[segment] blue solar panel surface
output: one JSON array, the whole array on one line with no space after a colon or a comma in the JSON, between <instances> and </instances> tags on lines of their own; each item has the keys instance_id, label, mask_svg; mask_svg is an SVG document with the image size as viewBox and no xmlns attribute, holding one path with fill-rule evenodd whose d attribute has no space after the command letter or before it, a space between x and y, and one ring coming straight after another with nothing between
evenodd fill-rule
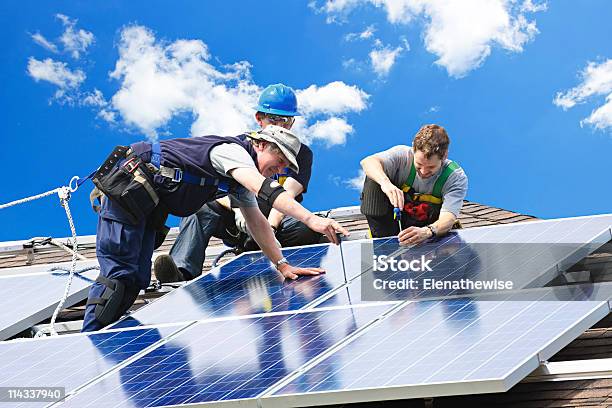
<instances>
[{"instance_id":1,"label":"blue solar panel surface","mask_svg":"<svg viewBox=\"0 0 612 408\"><path fill-rule=\"evenodd\" d=\"M400 247L395 238L343 243L343 253L349 282L345 286L334 291L332 296L328 296L319 306L362 304L362 284L371 285L373 277L389 277L389 275L372 273L360 276L361 272L372 266L371 255L393 255L396 259L413 260L423 256L431 261L433 271L402 273L391 275L397 278L450 280L457 281L464 279L488 281L494 279L511 280L515 288L540 287L559 274L558 268L568 267L612 238L610 231L612 216L602 217L598 216L517 224L461 230L454 232L439 240L423 244L412 248ZM437 297L466 294L462 290L448 289L444 290L386 290L379 300L389 301Z\"/></svg>"},{"instance_id":2,"label":"blue solar panel surface","mask_svg":"<svg viewBox=\"0 0 612 408\"><path fill-rule=\"evenodd\" d=\"M65 387L67 394L96 377L104 374L115 366L155 343L164 337L184 326L176 326L153 329L139 329L103 332L86 335L73 335L0 343L0 356L1 366L0 387ZM49 403L26 402L23 407L45 406Z\"/></svg>"},{"instance_id":3,"label":"blue solar panel surface","mask_svg":"<svg viewBox=\"0 0 612 408\"><path fill-rule=\"evenodd\" d=\"M348 392L374 388L399 390L404 397L484 392L505 391L538 366L540 357L546 359L608 313L610 309L606 301L558 301L561 289L540 289L540 301L477 301L467 298L415 302L409 303L357 338L275 392L275 396L291 396L291 401L307 404L325 402L329 392L335 393L334 402L343 400L336 392ZM584 300L585 292L568 290L565 297ZM283 406L285 399L276 399L277 403ZM443 384L450 384L446 390Z\"/></svg>"},{"instance_id":4,"label":"blue solar panel surface","mask_svg":"<svg viewBox=\"0 0 612 408\"><path fill-rule=\"evenodd\" d=\"M302 308L318 297L345 282L339 246L324 244L315 246L287 249L282 251L293 266L320 266L326 269L326 273L316 277L302 277L295 281L283 281L282 277L270 264L266 257L259 252L243 255L222 266L215 272L202 276L145 307L112 326L113 328L167 323L181 321L202 320L212 318L294 310Z\"/></svg>"},{"instance_id":5,"label":"blue solar panel surface","mask_svg":"<svg viewBox=\"0 0 612 408\"><path fill-rule=\"evenodd\" d=\"M45 272L30 274L24 274L21 269L20 274L0 277L0 340L6 339L51 316L56 305L62 297L68 277L67 272ZM71 305L86 298L88 289L92 282L97 276L98 270L85 271L82 275L75 275L71 286L70 297L66 306ZM98 265L94 262L79 263L79 268L88 265Z\"/></svg>"},{"instance_id":6,"label":"blue solar panel surface","mask_svg":"<svg viewBox=\"0 0 612 408\"><path fill-rule=\"evenodd\" d=\"M81 392L61 406L78 406L145 407L215 401L225 401L253 399L291 372L327 350L347 336L371 322L390 308L387 304L360 308L311 311L253 318L233 319L197 323L166 343Z\"/></svg>"}]
</instances>

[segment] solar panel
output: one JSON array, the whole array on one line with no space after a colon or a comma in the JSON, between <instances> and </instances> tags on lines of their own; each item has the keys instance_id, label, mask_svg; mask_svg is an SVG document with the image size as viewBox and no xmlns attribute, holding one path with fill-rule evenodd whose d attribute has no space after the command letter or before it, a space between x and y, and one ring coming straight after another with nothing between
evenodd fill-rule
<instances>
[{"instance_id":1,"label":"solar panel","mask_svg":"<svg viewBox=\"0 0 612 408\"><path fill-rule=\"evenodd\" d=\"M0 361L2 361L2 375L0 379L0 387L65 387L66 393L72 392L77 388L102 375L172 333L184 327L182 324L166 327L105 332L48 337L37 339L17 340L0 343ZM45 406L49 403L31 401L21 404L25 407Z\"/></svg>"},{"instance_id":2,"label":"solar panel","mask_svg":"<svg viewBox=\"0 0 612 408\"><path fill-rule=\"evenodd\" d=\"M283 281L282 277L271 265L268 259L259 252L243 254L217 269L190 282L139 310L112 326L116 328L184 321L202 320L212 318L243 315L301 309L328 291L345 283L341 259L338 246L326 244L312 246L284 249L283 253L292 265L301 266L320 266L326 269L326 274L310 278L302 277L295 281Z\"/></svg>"},{"instance_id":3,"label":"solar panel","mask_svg":"<svg viewBox=\"0 0 612 408\"><path fill-rule=\"evenodd\" d=\"M364 267L364 242L344 242L341 248L328 244L282 250L293 265L326 267L328 274L285 283L261 253L248 253L187 284L116 324L116 328L96 334L68 336L29 342L33 351L0 348L0 358L9 362L7 369L16 383L5 383L9 386L19 386L22 379L54 382L56 377L72 396L61 406L155 406L215 402L247 406L282 406L315 405L507 390L571 340L608 313L612 285L535 289L504 299L463 298L383 304L348 305L361 302L361 296L353 296L359 288ZM373 240L371 253L392 254L435 251L441 277L480 271L483 263L490 268L518 254L486 254L463 252L467 244L509 243L514 244L589 243L583 246L560 246L561 250L522 252L513 268L501 269L504 273L522 276L525 288L538 280L531 273L553 272L611 239L612 215L463 230L430 244L408 249L399 247L395 238ZM179 321L192 323L159 327L126 328L131 326ZM458 251L450 251L459 239L462 243ZM115 335L115 341L98 348ZM48 374L48 366L58 368ZM341 306L320 309L329 304ZM28 354L24 363L17 360Z\"/></svg>"},{"instance_id":4,"label":"solar panel","mask_svg":"<svg viewBox=\"0 0 612 408\"><path fill-rule=\"evenodd\" d=\"M15 274L0 276L0 339L4 340L13 336L46 319L51 317L64 292L68 277L68 273L63 271L49 272L50 267L62 267L69 270L70 262L60 264L48 265L41 271L41 266L20 268L15 268ZM66 308L83 300L87 297L89 287L98 274L98 270L90 270L74 277L69 295L65 303ZM82 261L77 263L77 270L97 265L96 261Z\"/></svg>"},{"instance_id":5,"label":"solar panel","mask_svg":"<svg viewBox=\"0 0 612 408\"><path fill-rule=\"evenodd\" d=\"M400 247L396 238L388 238L371 241L356 241L343 243L343 251L348 279L347 284L332 291L320 298L318 304L324 306L360 304L364 293L368 294L367 300L384 300L389 301L438 297L463 294L460 290L399 290L371 291L373 280L381 275L372 272L372 256L392 255L397 259L419 259L422 255L431 261L432 271L404 273L388 275L396 279L405 277L420 281L424 279L450 280L457 281L464 279L490 281L494 279L511 280L515 289L543 286L568 267L612 239L610 228L612 216L594 216L536 222L460 230L453 232L439 240L423 244L412 248ZM367 292L362 292L362 286L366 287Z\"/></svg>"},{"instance_id":6,"label":"solar panel","mask_svg":"<svg viewBox=\"0 0 612 408\"><path fill-rule=\"evenodd\" d=\"M523 295L518 295L506 301L477 301L467 298L411 302L367 330L340 349L319 358L304 372L300 372L274 387L262 396L261 407L306 406L410 398L506 391L585 330L609 313L610 308L607 301L589 301L588 290L556 289L537 289L541 295L538 301L511 300ZM583 301L559 301L560 291L566 291L565 297ZM612 287L608 284L604 290L609 299Z\"/></svg>"},{"instance_id":7,"label":"solar panel","mask_svg":"<svg viewBox=\"0 0 612 408\"><path fill-rule=\"evenodd\" d=\"M106 406L157 406L212 402L240 402L240 406L256 405L256 397L285 376L322 353L326 352L343 339L370 324L389 309L389 305L375 305L369 307L349 308L330 310L307 311L247 318L234 318L197 323L162 345L133 362L106 376L77 394L62 405L67 407Z\"/></svg>"}]
</instances>

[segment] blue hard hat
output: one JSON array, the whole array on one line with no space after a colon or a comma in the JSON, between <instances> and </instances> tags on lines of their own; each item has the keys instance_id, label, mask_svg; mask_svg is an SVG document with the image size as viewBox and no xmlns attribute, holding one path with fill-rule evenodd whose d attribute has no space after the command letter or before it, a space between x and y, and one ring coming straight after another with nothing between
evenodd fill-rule
<instances>
[{"instance_id":1,"label":"blue hard hat","mask_svg":"<svg viewBox=\"0 0 612 408\"><path fill-rule=\"evenodd\" d=\"M259 97L258 104L255 108L258 112L287 116L299 116L297 109L297 99L293 89L283 84L273 84L265 88Z\"/></svg>"}]
</instances>

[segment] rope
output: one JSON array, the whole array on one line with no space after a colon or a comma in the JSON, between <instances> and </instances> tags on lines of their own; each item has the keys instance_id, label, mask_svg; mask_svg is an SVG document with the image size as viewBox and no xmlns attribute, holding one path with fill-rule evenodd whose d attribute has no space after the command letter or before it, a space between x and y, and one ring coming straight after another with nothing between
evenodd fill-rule
<instances>
[{"instance_id":1,"label":"rope","mask_svg":"<svg viewBox=\"0 0 612 408\"><path fill-rule=\"evenodd\" d=\"M61 188L57 188L53 190L52 190L33 196L18 200L13 201L5 204L0 205L0 209L2 209L28 202L58 193Z\"/></svg>"},{"instance_id":2,"label":"rope","mask_svg":"<svg viewBox=\"0 0 612 408\"><path fill-rule=\"evenodd\" d=\"M68 186L60 187L50 191L4 204L0 206L0 210L6 208L39 199L57 193L60 199L60 203L66 212L72 236L72 261L68 280L65 287L64 293L52 316L50 324L50 335L57 335L54 325L58 315L62 309L69 294L75 272L77 259L82 256L77 253L78 248L76 231L68 203L71 193L75 192L82 183L90 177L79 181L79 176L74 176L70 181ZM65 249L70 249L64 245Z\"/></svg>"},{"instance_id":3,"label":"rope","mask_svg":"<svg viewBox=\"0 0 612 408\"><path fill-rule=\"evenodd\" d=\"M73 253L71 266L68 281L65 287L64 293L52 316L50 324L50 333L52 336L57 335L54 325L58 315L62 308L69 294L75 271L78 257L77 248L78 248L76 231L70 210L68 203L70 196L70 189L66 187L62 187L58 193L62 207L64 208L68 219L72 236L72 243Z\"/></svg>"},{"instance_id":4,"label":"rope","mask_svg":"<svg viewBox=\"0 0 612 408\"><path fill-rule=\"evenodd\" d=\"M67 246L61 242L53 239L49 243L60 248L72 255L73 255L77 248L72 249ZM90 258L88 258L83 255L77 253L78 258L81 260L87 260Z\"/></svg>"}]
</instances>

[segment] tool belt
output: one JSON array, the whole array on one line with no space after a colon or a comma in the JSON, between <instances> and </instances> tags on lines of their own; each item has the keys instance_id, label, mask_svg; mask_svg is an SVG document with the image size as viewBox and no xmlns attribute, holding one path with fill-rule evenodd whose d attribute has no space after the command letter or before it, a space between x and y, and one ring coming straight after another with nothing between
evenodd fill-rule
<instances>
[{"instance_id":1,"label":"tool belt","mask_svg":"<svg viewBox=\"0 0 612 408\"><path fill-rule=\"evenodd\" d=\"M153 172L141 158L133 153L128 146L117 146L92 177L92 181L98 189L122 208L126 213L133 224L137 224L150 215L159 203L159 197L153 185ZM156 224L160 224L160 220L156 220ZM166 218L159 214L159 218Z\"/></svg>"}]
</instances>

